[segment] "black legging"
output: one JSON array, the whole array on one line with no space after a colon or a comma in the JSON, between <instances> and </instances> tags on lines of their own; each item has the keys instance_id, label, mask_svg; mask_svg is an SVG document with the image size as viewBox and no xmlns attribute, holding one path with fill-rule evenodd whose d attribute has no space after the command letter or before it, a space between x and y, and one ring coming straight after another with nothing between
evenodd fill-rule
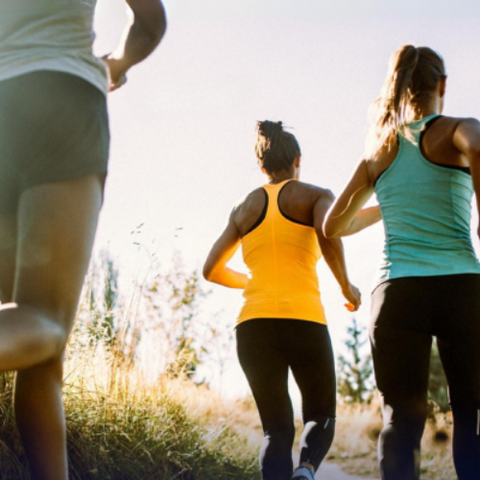
<instances>
[{"instance_id":1,"label":"black legging","mask_svg":"<svg viewBox=\"0 0 480 480\"><path fill-rule=\"evenodd\" d=\"M379 440L379 457L382 480L417 480L419 476L420 444L427 413L427 394L429 375L429 364L432 336L436 336L440 355L449 385L449 394L454 423L453 448L455 466L459 480L480 480L480 276L476 273L430 277L412 277L390 280L378 286L372 294L372 320L370 333L377 386L383 402L384 427Z\"/></svg>"},{"instance_id":2,"label":"black legging","mask_svg":"<svg viewBox=\"0 0 480 480\"><path fill-rule=\"evenodd\" d=\"M288 391L288 371L290 367L301 392L303 420L305 427L301 442L300 462L307 462L313 465L316 470L326 454L333 440L335 421L336 395L336 387L333 356L329 334L326 326L315 322L287 319L255 319L243 322L236 328L238 356L251 388L260 416L264 433L264 440L260 454L260 462L263 480L289 480L292 474L292 449L294 438L294 423L292 406Z\"/></svg>"}]
</instances>

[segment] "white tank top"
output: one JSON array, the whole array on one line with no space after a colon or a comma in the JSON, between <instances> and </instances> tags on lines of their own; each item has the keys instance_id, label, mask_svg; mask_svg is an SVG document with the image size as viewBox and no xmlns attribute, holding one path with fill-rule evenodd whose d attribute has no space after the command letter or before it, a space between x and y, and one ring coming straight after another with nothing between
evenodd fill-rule
<instances>
[{"instance_id":1,"label":"white tank top","mask_svg":"<svg viewBox=\"0 0 480 480\"><path fill-rule=\"evenodd\" d=\"M107 92L107 76L105 64L93 55L92 46L95 36L92 27L96 0L0 0L0 81L34 71L43 70L54 70L76 75L90 82L103 92Z\"/></svg>"}]
</instances>

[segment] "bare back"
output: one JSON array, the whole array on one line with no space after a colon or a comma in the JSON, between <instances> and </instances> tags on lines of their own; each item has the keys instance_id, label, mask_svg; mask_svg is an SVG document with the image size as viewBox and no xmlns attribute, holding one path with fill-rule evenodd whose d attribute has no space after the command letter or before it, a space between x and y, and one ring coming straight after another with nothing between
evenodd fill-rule
<instances>
[{"instance_id":1,"label":"bare back","mask_svg":"<svg viewBox=\"0 0 480 480\"><path fill-rule=\"evenodd\" d=\"M420 138L420 151L427 160L435 164L462 169L470 167L467 156L460 151L454 144L454 136L458 126L464 119L444 116L434 117L433 122L428 122L425 129ZM393 162L397 156L399 147L396 139L393 139L390 145L386 145L378 154L375 159L368 161L368 173L373 184L378 178Z\"/></svg>"},{"instance_id":2,"label":"bare back","mask_svg":"<svg viewBox=\"0 0 480 480\"><path fill-rule=\"evenodd\" d=\"M320 187L298 181L291 181L286 184L280 192L278 201L280 210L285 217L297 223L310 226L314 226L315 222L315 206L319 200L325 197L331 199L331 192ZM235 207L233 219L241 236L242 237L255 228L265 214L268 200L264 189L260 187L249 194Z\"/></svg>"}]
</instances>

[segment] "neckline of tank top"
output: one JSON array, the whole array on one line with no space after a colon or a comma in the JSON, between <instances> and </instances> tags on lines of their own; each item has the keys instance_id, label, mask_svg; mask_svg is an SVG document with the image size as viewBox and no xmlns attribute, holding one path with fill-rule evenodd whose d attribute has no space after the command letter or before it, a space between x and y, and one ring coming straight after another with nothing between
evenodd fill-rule
<instances>
[{"instance_id":1,"label":"neckline of tank top","mask_svg":"<svg viewBox=\"0 0 480 480\"><path fill-rule=\"evenodd\" d=\"M431 120L436 117L440 117L443 115L436 113L435 114L431 114L416 120L407 123L406 126L412 125L416 123L420 123L423 122L427 123Z\"/></svg>"},{"instance_id":2,"label":"neckline of tank top","mask_svg":"<svg viewBox=\"0 0 480 480\"><path fill-rule=\"evenodd\" d=\"M469 167L464 167L433 162L427 159L423 153L421 148L421 144L422 138L428 129L428 128L424 130L424 127L428 125L432 120L436 120L444 116L440 114L433 114L428 116L427 116L413 122L408 122L407 126L417 123L424 122L424 123L420 131L420 134L418 142L418 146L419 152L423 160L429 164L435 166L449 170L456 170L464 173L471 176L471 171ZM389 166L378 175L374 182L374 188L376 187L377 183L382 176L391 168L396 161L400 153L400 148L395 158Z\"/></svg>"}]
</instances>

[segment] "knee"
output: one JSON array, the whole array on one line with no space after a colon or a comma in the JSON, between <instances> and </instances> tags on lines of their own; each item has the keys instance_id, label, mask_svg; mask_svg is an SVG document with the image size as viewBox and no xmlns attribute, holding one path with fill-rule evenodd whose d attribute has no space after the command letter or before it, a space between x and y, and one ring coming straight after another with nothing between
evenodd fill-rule
<instances>
[{"instance_id":1,"label":"knee","mask_svg":"<svg viewBox=\"0 0 480 480\"><path fill-rule=\"evenodd\" d=\"M291 450L293 445L295 433L295 429L293 424L284 423L269 427L264 433L264 439L262 445L260 456L262 458L267 457L283 457L288 451L288 455L291 455Z\"/></svg>"},{"instance_id":2,"label":"knee","mask_svg":"<svg viewBox=\"0 0 480 480\"><path fill-rule=\"evenodd\" d=\"M51 359L52 366L58 362L62 363L64 351L70 334L70 329L65 328L65 326L60 323L56 322L52 320L51 336L53 348Z\"/></svg>"},{"instance_id":3,"label":"knee","mask_svg":"<svg viewBox=\"0 0 480 480\"><path fill-rule=\"evenodd\" d=\"M396 432L407 435L411 434L412 435L419 438L422 436L427 416L427 402L413 400L406 402L393 402L388 404L384 404L383 408L384 426L383 430L386 434L389 432Z\"/></svg>"},{"instance_id":4,"label":"knee","mask_svg":"<svg viewBox=\"0 0 480 480\"><path fill-rule=\"evenodd\" d=\"M47 362L54 362L62 357L70 332L73 320L67 317L62 313L19 303L18 308L21 315L28 315L35 320L35 327L38 334L31 337L30 341L26 342L25 348L34 350L38 348L46 350Z\"/></svg>"},{"instance_id":5,"label":"knee","mask_svg":"<svg viewBox=\"0 0 480 480\"><path fill-rule=\"evenodd\" d=\"M266 441L270 444L281 445L289 445L293 444L295 433L295 428L293 423L281 423L266 430L264 437Z\"/></svg>"},{"instance_id":6,"label":"knee","mask_svg":"<svg viewBox=\"0 0 480 480\"><path fill-rule=\"evenodd\" d=\"M334 417L323 417L318 419L315 421L310 421L306 423L304 429L300 442L300 448L308 448L308 444L314 443L317 437L330 438L330 436L332 441L335 430L335 423L336 421Z\"/></svg>"},{"instance_id":7,"label":"knee","mask_svg":"<svg viewBox=\"0 0 480 480\"><path fill-rule=\"evenodd\" d=\"M51 369L57 362L62 360L65 348L69 335L69 330L64 327L62 323L50 318L46 318L43 323L43 337L38 339L33 338L30 347L27 344L27 348L36 349L34 348L45 349L46 357L44 364L49 365Z\"/></svg>"}]
</instances>

